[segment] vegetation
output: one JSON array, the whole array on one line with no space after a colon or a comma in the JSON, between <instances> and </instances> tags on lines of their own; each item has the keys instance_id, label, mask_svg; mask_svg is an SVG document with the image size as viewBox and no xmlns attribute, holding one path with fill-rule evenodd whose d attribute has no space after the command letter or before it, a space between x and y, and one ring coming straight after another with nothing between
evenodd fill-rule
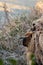
<instances>
[{"instance_id":1,"label":"vegetation","mask_svg":"<svg viewBox=\"0 0 43 65\"><path fill-rule=\"evenodd\" d=\"M4 65L4 63L2 59L0 57L0 65Z\"/></svg>"},{"instance_id":2,"label":"vegetation","mask_svg":"<svg viewBox=\"0 0 43 65\"><path fill-rule=\"evenodd\" d=\"M17 65L17 60L10 58L8 59L7 59L11 64L12 65Z\"/></svg>"},{"instance_id":3,"label":"vegetation","mask_svg":"<svg viewBox=\"0 0 43 65\"><path fill-rule=\"evenodd\" d=\"M31 65L37 65L35 55L33 54L31 54L30 57L32 61Z\"/></svg>"},{"instance_id":4,"label":"vegetation","mask_svg":"<svg viewBox=\"0 0 43 65\"><path fill-rule=\"evenodd\" d=\"M14 23L16 24L15 26L12 26L10 22L13 22L9 20L9 17L8 17L7 7L6 7L6 4L4 4L5 17L7 20L8 21L8 30L10 28L10 32L9 31L6 31L4 29L2 30L2 34L0 34L0 43L1 43L1 45L0 45L0 50L4 49L3 50L6 50L6 52L9 51L9 47L11 50L12 48L10 48L10 47L14 47L14 44L18 44L19 42L18 42L19 37L24 36L25 32L27 32L28 29L30 29L32 25L32 22L38 19L42 16L42 13L39 12L39 11L37 11L37 9L34 8L31 10L31 13L28 13L28 15L26 15L26 13L25 14L24 13L21 14L20 17L18 16L18 17L16 17L16 19L13 20ZM7 61L10 63L10 65L17 65L17 60L16 59L12 59L12 58L7 59ZM35 60L35 55L33 54L30 55L30 57L32 61L31 65L37 65ZM11 41L11 39L9 38L9 36L11 36L11 38L14 40L12 41L12 46L9 44L9 39ZM0 65L4 65L3 60L2 59L0 59ZM7 50L6 49L7 46L5 46L5 41L7 44L9 44ZM8 36L8 39L6 40L6 37ZM5 29L7 26L5 25ZM15 46L16 47L20 45ZM4 37L4 35L6 36ZM14 48L13 48L14 51ZM3 31L5 31L3 32ZM4 26L4 25L3 25ZM2 44L3 43L3 44ZM22 60L21 61L22 61Z\"/></svg>"}]
</instances>

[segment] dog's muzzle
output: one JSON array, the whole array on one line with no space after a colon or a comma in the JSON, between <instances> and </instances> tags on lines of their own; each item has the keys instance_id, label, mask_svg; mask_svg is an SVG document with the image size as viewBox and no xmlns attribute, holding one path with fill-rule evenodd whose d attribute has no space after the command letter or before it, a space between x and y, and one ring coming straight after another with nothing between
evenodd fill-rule
<instances>
[{"instance_id":1,"label":"dog's muzzle","mask_svg":"<svg viewBox=\"0 0 43 65\"><path fill-rule=\"evenodd\" d=\"M23 42L23 46L28 47L27 41L27 37L21 37L20 39L24 40L21 42Z\"/></svg>"}]
</instances>

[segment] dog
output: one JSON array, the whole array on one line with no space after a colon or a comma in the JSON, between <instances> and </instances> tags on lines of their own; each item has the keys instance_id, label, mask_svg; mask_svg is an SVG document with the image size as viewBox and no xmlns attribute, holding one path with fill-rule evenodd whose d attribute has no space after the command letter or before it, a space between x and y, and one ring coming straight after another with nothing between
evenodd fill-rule
<instances>
[{"instance_id":1,"label":"dog","mask_svg":"<svg viewBox=\"0 0 43 65\"><path fill-rule=\"evenodd\" d=\"M30 32L26 33L24 38L23 39L23 46L27 47L26 57L27 59L27 65L31 65L32 61L30 57L31 54L34 54L36 58L36 61L37 65L43 65L43 59L42 61L43 57L43 54L41 54L43 51L42 52L41 47L39 47L40 44L39 43L40 35L43 34L43 32L37 31L35 32Z\"/></svg>"}]
</instances>

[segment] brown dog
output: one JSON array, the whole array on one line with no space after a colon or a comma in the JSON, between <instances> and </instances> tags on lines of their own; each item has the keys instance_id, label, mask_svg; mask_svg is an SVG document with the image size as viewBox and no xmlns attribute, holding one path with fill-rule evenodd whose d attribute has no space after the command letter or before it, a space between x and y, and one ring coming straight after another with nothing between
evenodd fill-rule
<instances>
[{"instance_id":1,"label":"brown dog","mask_svg":"<svg viewBox=\"0 0 43 65\"><path fill-rule=\"evenodd\" d=\"M31 62L30 56L33 52L34 53L37 61L38 65L43 65L43 59L42 61L43 57L43 54L41 52L41 47L39 47L40 43L39 42L41 36L39 35L43 34L43 31L41 34L40 31L35 31L37 32L32 33L34 32L30 32L26 33L24 38L23 39L23 44L26 48L27 47L26 57L27 59L27 65L31 65L32 61ZM43 38L43 37L42 36L42 38ZM43 44L43 43L42 42L42 44Z\"/></svg>"}]
</instances>

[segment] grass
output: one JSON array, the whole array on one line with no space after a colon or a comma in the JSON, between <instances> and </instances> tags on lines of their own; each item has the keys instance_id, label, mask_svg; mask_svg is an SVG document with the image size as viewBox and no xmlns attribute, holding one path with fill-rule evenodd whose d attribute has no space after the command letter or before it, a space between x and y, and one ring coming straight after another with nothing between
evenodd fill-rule
<instances>
[{"instance_id":1,"label":"grass","mask_svg":"<svg viewBox=\"0 0 43 65\"><path fill-rule=\"evenodd\" d=\"M34 54L31 54L30 57L32 61L31 65L37 65L35 59L36 59Z\"/></svg>"},{"instance_id":2,"label":"grass","mask_svg":"<svg viewBox=\"0 0 43 65\"><path fill-rule=\"evenodd\" d=\"M8 59L7 59L11 64L12 65L17 65L17 61L14 59L10 58Z\"/></svg>"},{"instance_id":3,"label":"grass","mask_svg":"<svg viewBox=\"0 0 43 65\"><path fill-rule=\"evenodd\" d=\"M0 65L4 65L4 63L2 59L0 59Z\"/></svg>"},{"instance_id":4,"label":"grass","mask_svg":"<svg viewBox=\"0 0 43 65\"><path fill-rule=\"evenodd\" d=\"M32 61L31 65L36 65L36 62L34 61Z\"/></svg>"}]
</instances>

